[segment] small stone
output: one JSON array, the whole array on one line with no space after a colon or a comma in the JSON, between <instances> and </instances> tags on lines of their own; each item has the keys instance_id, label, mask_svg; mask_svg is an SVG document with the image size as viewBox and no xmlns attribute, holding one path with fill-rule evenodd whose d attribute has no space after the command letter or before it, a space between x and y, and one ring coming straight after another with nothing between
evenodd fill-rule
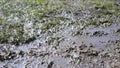
<instances>
[{"instance_id":1,"label":"small stone","mask_svg":"<svg viewBox=\"0 0 120 68\"><path fill-rule=\"evenodd\" d=\"M115 32L120 32L120 29L119 29Z\"/></svg>"},{"instance_id":2,"label":"small stone","mask_svg":"<svg viewBox=\"0 0 120 68\"><path fill-rule=\"evenodd\" d=\"M120 62L115 62L111 64L112 68L120 68Z\"/></svg>"},{"instance_id":3,"label":"small stone","mask_svg":"<svg viewBox=\"0 0 120 68\"><path fill-rule=\"evenodd\" d=\"M52 68L52 67L54 63L52 60L48 65L48 67L46 68Z\"/></svg>"}]
</instances>

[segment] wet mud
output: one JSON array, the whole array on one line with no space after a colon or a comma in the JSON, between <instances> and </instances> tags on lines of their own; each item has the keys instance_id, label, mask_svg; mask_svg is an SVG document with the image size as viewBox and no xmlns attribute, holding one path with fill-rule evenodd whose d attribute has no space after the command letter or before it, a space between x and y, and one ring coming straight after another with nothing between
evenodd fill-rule
<instances>
[{"instance_id":1,"label":"wet mud","mask_svg":"<svg viewBox=\"0 0 120 68\"><path fill-rule=\"evenodd\" d=\"M46 12L44 17L43 15L43 19L36 23L35 28L28 26L30 27L28 33L32 33L32 29L37 31L33 31L34 33L35 39L32 40L28 43L11 44L12 43L1 43L0 46L0 68L120 68L120 15L115 16L114 13L108 14L104 16L111 16L108 21L107 17L104 21L101 17L96 18L94 15L98 14L99 10L101 10L101 7L94 8L87 8L83 9L75 8L77 6L72 6L68 8L68 5L67 8L66 6L67 10L64 8L57 10L47 13ZM27 25L25 27L27 28L28 23L24 23ZM33 26L33 24L29 23L29 24ZM49 22L47 23L47 25L45 21ZM75 9L70 9L73 8ZM51 18L53 17L54 19Z\"/></svg>"},{"instance_id":2,"label":"wet mud","mask_svg":"<svg viewBox=\"0 0 120 68\"><path fill-rule=\"evenodd\" d=\"M65 31L66 29L62 31L62 34L59 35L57 35L61 37L53 36L51 36L45 41L38 39L28 44L24 44L17 46L6 44L0 45L0 52L1 50L0 57L0 64L1 68L25 68L23 67L30 68L99 68L103 67L108 68L112 67L113 68L119 68L120 60L120 37L119 30L120 24L117 25L113 24L111 26L103 28L101 27L87 27L84 29L82 34L78 33L77 35L73 36L69 33L69 31ZM61 31L57 33L55 34L57 34L61 33ZM46 41L48 42L50 43L46 43ZM69 27L70 31L72 31L71 30ZM50 40L54 39L53 40L53 41Z\"/></svg>"}]
</instances>

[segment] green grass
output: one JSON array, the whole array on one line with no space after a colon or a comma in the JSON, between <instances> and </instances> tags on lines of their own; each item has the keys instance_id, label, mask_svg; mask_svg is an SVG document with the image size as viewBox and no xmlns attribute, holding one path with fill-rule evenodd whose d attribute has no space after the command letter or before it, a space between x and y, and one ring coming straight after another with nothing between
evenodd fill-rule
<instances>
[{"instance_id":1,"label":"green grass","mask_svg":"<svg viewBox=\"0 0 120 68\"><path fill-rule=\"evenodd\" d=\"M33 14L36 15L43 16L43 18L45 14L51 11L60 9L61 8L64 6L63 2L62 2L58 0L55 1L57 2L53 2L52 0L47 1L49 0L37 0L36 4L37 2L40 6L41 4L41 9L36 9L32 10Z\"/></svg>"},{"instance_id":2,"label":"green grass","mask_svg":"<svg viewBox=\"0 0 120 68\"><path fill-rule=\"evenodd\" d=\"M103 10L99 13L108 14L106 13L111 13L115 15L119 15L120 13L119 11L120 7L119 9L120 6L115 5L115 4L114 0L90 0L90 3L96 7L99 8L101 8Z\"/></svg>"},{"instance_id":3,"label":"green grass","mask_svg":"<svg viewBox=\"0 0 120 68\"><path fill-rule=\"evenodd\" d=\"M53 27L54 27L60 23L60 21L65 21L63 22L67 21L67 18L63 17L51 17L50 21L48 22L43 23L41 29L43 30L47 30Z\"/></svg>"},{"instance_id":4,"label":"green grass","mask_svg":"<svg viewBox=\"0 0 120 68\"><path fill-rule=\"evenodd\" d=\"M34 35L30 35L32 30L32 29L35 30L35 28L38 28L38 30L48 30L56 26L60 21L64 21L68 20L64 17L58 17L56 18L54 14L49 15L49 19L53 19L52 20L43 22L41 24L40 20L41 21L45 18L48 13L52 11L56 11L58 10L67 6L67 7L71 7L72 5L72 3L69 4L67 1L55 0L0 0L0 32L0 43L7 43L16 44L28 42L30 40L31 40L35 39ZM109 15L116 15L116 16L120 14L119 10L118 12L119 7L116 5L115 4L113 0L106 0L105 2L102 0L90 0L87 2L78 2L78 5L82 5L87 7L86 5L90 6L94 6L101 9L102 10L98 11L95 17L105 18L105 22L107 20L110 20ZM99 25L102 21L97 20L87 20L92 24ZM33 27L32 26L29 28L23 25L30 22L32 22L32 24L38 24ZM28 28L28 32L25 32L25 28ZM43 26L40 28L39 24ZM68 10L70 9L65 9ZM15 19L18 18L17 20ZM84 4L81 4L82 3ZM104 22L104 19L103 21Z\"/></svg>"},{"instance_id":5,"label":"green grass","mask_svg":"<svg viewBox=\"0 0 120 68\"><path fill-rule=\"evenodd\" d=\"M109 24L108 25L114 22L112 22L112 17L115 16L116 16L120 15L119 9L120 11L120 6L116 5L114 0L88 0L90 1L86 1L82 4L83 6L83 8L93 8L95 10L94 14L92 14L93 17L89 19L85 20L88 22L85 22L89 25L93 25L98 26L105 24Z\"/></svg>"},{"instance_id":6,"label":"green grass","mask_svg":"<svg viewBox=\"0 0 120 68\"><path fill-rule=\"evenodd\" d=\"M24 25L19 23L15 23L9 24L5 23L7 24L4 23L2 26L1 30L0 31L0 43L9 43L17 45L20 43L24 43L30 41L33 37L34 36L25 35L24 32Z\"/></svg>"},{"instance_id":7,"label":"green grass","mask_svg":"<svg viewBox=\"0 0 120 68\"><path fill-rule=\"evenodd\" d=\"M89 8L94 7L99 9L103 9L102 10L100 13L106 14L107 13L111 13L115 15L119 15L120 13L119 11L120 7L120 6L118 6L116 5L114 0L86 0L84 1L80 1L78 2L80 7L85 8Z\"/></svg>"},{"instance_id":8,"label":"green grass","mask_svg":"<svg viewBox=\"0 0 120 68\"><path fill-rule=\"evenodd\" d=\"M54 20L50 22L43 23L41 29L43 30L47 30L57 25L58 23L58 22Z\"/></svg>"},{"instance_id":9,"label":"green grass","mask_svg":"<svg viewBox=\"0 0 120 68\"><path fill-rule=\"evenodd\" d=\"M112 0L90 0L90 4L91 3L97 6L98 7L105 7L110 10L118 8L114 5L114 1Z\"/></svg>"},{"instance_id":10,"label":"green grass","mask_svg":"<svg viewBox=\"0 0 120 68\"><path fill-rule=\"evenodd\" d=\"M20 43L26 43L35 39L35 33L34 35L30 32L28 31L34 30L38 27L36 26L28 28L27 26L24 26L26 23L31 22L34 24L36 24L36 19L39 18L39 20L43 20L41 19L44 18L46 14L50 12L50 11L57 10L63 7L64 6L62 1L56 0L55 1L51 0L19 0L21 1L17 0L1 0L0 3L0 12L2 12L2 14L0 14L0 43L8 43L12 44L17 45ZM54 21L50 21L52 22L45 23L43 24L42 29L48 29L55 26L57 23ZM26 32L24 31L29 30ZM17 20L15 19L18 18ZM40 24L39 22L38 24Z\"/></svg>"}]
</instances>

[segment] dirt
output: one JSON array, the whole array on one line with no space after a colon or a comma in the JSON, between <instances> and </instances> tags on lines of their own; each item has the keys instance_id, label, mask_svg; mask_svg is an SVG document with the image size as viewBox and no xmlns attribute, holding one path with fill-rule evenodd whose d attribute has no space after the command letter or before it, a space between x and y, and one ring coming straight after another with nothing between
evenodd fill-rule
<instances>
[{"instance_id":1,"label":"dirt","mask_svg":"<svg viewBox=\"0 0 120 68\"><path fill-rule=\"evenodd\" d=\"M76 5L72 4L71 7L69 4L74 1L65 1L66 6L63 7L65 8L61 8L56 10L49 10L46 14L46 10L45 12L42 19L41 20L42 15L37 15L41 17L30 16L34 18L30 19L29 19L26 13L26 17L27 17L24 24L25 30L28 35L36 37L28 43L22 43L19 41L17 45L5 42L7 43L0 43L0 68L120 68L120 14L116 15L117 12L113 12L105 14L100 11L103 10L107 10L100 6L97 6L97 8L93 6L86 8L81 9L75 1ZM117 4L120 8L120 2L116 0L117 3L114 4ZM99 15L98 13L102 14L103 15ZM103 6L107 6L105 5L103 4ZM35 8L34 6L33 4L33 8ZM100 0L95 0L98 1ZM115 10L117 9L112 9ZM30 20L31 22L28 21Z\"/></svg>"},{"instance_id":2,"label":"dirt","mask_svg":"<svg viewBox=\"0 0 120 68\"><path fill-rule=\"evenodd\" d=\"M85 30L84 29L82 35L78 33L78 34L74 36L70 36L72 35L68 32L71 32L71 27L68 27L64 30L60 31L58 31L55 35L51 36L49 36L46 40L42 40L42 38L36 40L28 44L23 44L18 46L7 44L1 44L0 49L1 52L0 57L0 66L3 68L7 68L5 67L12 68L25 68L23 67L32 68L81 68L97 68L106 67L110 68L111 67L116 68L114 67L119 68L120 60L120 35L118 31L120 26L120 24L114 25L116 24L112 24L111 26L103 28L95 27L96 28L91 27L87 28L87 26ZM66 30L67 28L68 30L67 32ZM62 35L61 33L62 31ZM52 40L54 41L51 41Z\"/></svg>"}]
</instances>

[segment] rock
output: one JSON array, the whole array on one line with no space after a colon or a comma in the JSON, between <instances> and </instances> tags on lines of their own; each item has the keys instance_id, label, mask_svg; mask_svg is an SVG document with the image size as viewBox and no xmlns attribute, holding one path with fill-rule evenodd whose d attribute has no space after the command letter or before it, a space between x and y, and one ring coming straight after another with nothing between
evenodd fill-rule
<instances>
[{"instance_id":1,"label":"rock","mask_svg":"<svg viewBox=\"0 0 120 68\"><path fill-rule=\"evenodd\" d=\"M11 51L3 55L0 55L0 61L9 60L14 58L18 55L14 52Z\"/></svg>"},{"instance_id":2,"label":"rock","mask_svg":"<svg viewBox=\"0 0 120 68\"><path fill-rule=\"evenodd\" d=\"M113 62L111 65L112 68L120 68L120 62Z\"/></svg>"},{"instance_id":3,"label":"rock","mask_svg":"<svg viewBox=\"0 0 120 68\"><path fill-rule=\"evenodd\" d=\"M120 33L120 29L119 29L115 32Z\"/></svg>"},{"instance_id":4,"label":"rock","mask_svg":"<svg viewBox=\"0 0 120 68\"><path fill-rule=\"evenodd\" d=\"M47 68L52 68L52 67L54 63L52 60L48 65Z\"/></svg>"},{"instance_id":5,"label":"rock","mask_svg":"<svg viewBox=\"0 0 120 68\"><path fill-rule=\"evenodd\" d=\"M91 35L94 36L98 36L107 35L108 33L103 32L105 31L96 31Z\"/></svg>"}]
</instances>

